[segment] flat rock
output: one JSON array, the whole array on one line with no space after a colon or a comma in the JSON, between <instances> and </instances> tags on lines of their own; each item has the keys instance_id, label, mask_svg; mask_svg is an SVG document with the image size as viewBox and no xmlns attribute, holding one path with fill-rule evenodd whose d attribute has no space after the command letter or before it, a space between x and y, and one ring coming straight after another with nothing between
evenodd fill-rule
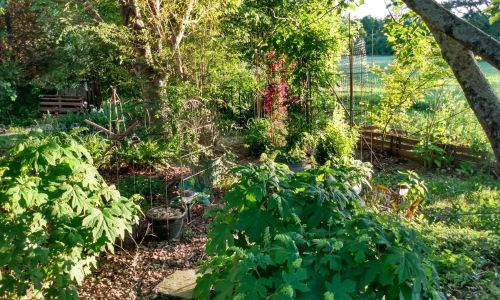
<instances>
[{"instance_id":1,"label":"flat rock","mask_svg":"<svg viewBox=\"0 0 500 300\"><path fill-rule=\"evenodd\" d=\"M187 270L178 270L173 273L167 277L161 282L156 286L156 292L166 296L177 297L185 299L192 299L192 294L196 284L196 280L200 275L196 273L196 269L189 269Z\"/></svg>"}]
</instances>

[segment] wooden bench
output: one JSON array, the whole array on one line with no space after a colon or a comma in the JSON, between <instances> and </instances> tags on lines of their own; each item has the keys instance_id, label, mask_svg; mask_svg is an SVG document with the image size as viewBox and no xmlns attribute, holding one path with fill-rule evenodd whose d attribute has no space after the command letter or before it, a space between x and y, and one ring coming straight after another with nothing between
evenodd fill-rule
<instances>
[{"instance_id":1,"label":"wooden bench","mask_svg":"<svg viewBox=\"0 0 500 300\"><path fill-rule=\"evenodd\" d=\"M39 112L43 114L66 114L69 112L77 113L83 111L84 107L84 103L83 98L71 96L49 95L40 96L39 107Z\"/></svg>"}]
</instances>

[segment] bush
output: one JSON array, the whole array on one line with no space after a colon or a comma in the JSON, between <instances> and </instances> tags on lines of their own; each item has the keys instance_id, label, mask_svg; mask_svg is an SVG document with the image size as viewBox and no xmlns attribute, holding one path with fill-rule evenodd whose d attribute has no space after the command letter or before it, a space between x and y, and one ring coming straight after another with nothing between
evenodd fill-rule
<instances>
[{"instance_id":1,"label":"bush","mask_svg":"<svg viewBox=\"0 0 500 300\"><path fill-rule=\"evenodd\" d=\"M267 150L272 144L270 132L272 125L268 119L262 118L251 120L245 133L244 140L245 144L247 144L249 148L249 152L251 155L258 156Z\"/></svg>"},{"instance_id":2,"label":"bush","mask_svg":"<svg viewBox=\"0 0 500 300\"><path fill-rule=\"evenodd\" d=\"M331 119L327 124L325 129L319 134L318 143L315 156L316 160L319 164L323 164L328 160L335 158L349 157L353 156L359 136L359 134L356 129L351 129L344 119L343 113L336 109Z\"/></svg>"},{"instance_id":3,"label":"bush","mask_svg":"<svg viewBox=\"0 0 500 300\"><path fill-rule=\"evenodd\" d=\"M119 180L117 187L121 194L126 197L130 197L136 194L142 195L147 199L153 196L155 200L158 195L165 195L165 184L160 178L156 177L143 176L137 175L139 176L131 176L125 177Z\"/></svg>"},{"instance_id":4,"label":"bush","mask_svg":"<svg viewBox=\"0 0 500 300\"><path fill-rule=\"evenodd\" d=\"M160 143L156 140L152 139L146 139L141 141L136 145L130 144L126 141L122 142L117 149L115 154L110 164L119 163L117 164L123 163L131 167L140 168L157 168L161 165L165 165L169 159L173 157L173 153L169 151L172 145L167 141Z\"/></svg>"},{"instance_id":5,"label":"bush","mask_svg":"<svg viewBox=\"0 0 500 300\"><path fill-rule=\"evenodd\" d=\"M215 212L214 228L209 235L206 252L213 257L202 267L202 272L211 270L198 280L193 296L208 300L213 295L218 299L374 299L403 297L407 299L418 298L443 298L436 290L437 284L432 264L426 258L426 247L417 239L414 231L404 228L395 220L357 211L359 199L349 185L340 180L331 169L324 167L294 174L283 168L270 164L269 165L241 167L237 170L242 179L223 197L227 205Z\"/></svg>"},{"instance_id":6,"label":"bush","mask_svg":"<svg viewBox=\"0 0 500 300\"><path fill-rule=\"evenodd\" d=\"M131 230L131 223L135 220L138 207L133 201L121 196L114 186L108 186L92 164L92 159L88 151L67 134L46 137L32 136L9 152L0 162L0 297L59 298L77 298L76 284L80 284L93 267L99 254L107 249L113 252L113 245L116 239L123 236L127 230Z\"/></svg>"},{"instance_id":7,"label":"bush","mask_svg":"<svg viewBox=\"0 0 500 300\"><path fill-rule=\"evenodd\" d=\"M85 147L90 154L93 159L101 163L104 162L109 162L109 157L105 156L110 152L106 150L108 150L112 143L112 141L105 137L100 133L88 133L86 129L73 129L72 132L72 136L81 144ZM98 160L104 160L102 161Z\"/></svg>"}]
</instances>

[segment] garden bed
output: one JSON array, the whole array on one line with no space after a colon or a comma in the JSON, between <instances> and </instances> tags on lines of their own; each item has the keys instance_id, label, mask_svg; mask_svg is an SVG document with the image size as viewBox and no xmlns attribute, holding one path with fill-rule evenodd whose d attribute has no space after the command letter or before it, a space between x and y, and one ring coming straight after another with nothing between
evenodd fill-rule
<instances>
[{"instance_id":1,"label":"garden bed","mask_svg":"<svg viewBox=\"0 0 500 300\"><path fill-rule=\"evenodd\" d=\"M159 282L176 270L196 267L204 255L204 246L207 240L207 227L209 220L202 217L205 209L203 205L197 204L192 209L193 218L191 223L185 226L184 237L178 242L155 241L154 237L148 236L136 249L129 250L123 249L117 250L115 254L108 254L102 257L97 270L87 277L84 283L79 289L79 294L82 299L156 299L154 288Z\"/></svg>"}]
</instances>

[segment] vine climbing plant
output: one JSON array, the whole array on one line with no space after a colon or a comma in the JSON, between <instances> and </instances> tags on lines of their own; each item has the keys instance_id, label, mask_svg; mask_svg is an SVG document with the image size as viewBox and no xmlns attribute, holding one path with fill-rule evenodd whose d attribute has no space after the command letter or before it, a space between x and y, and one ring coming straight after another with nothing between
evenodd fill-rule
<instances>
[{"instance_id":1,"label":"vine climbing plant","mask_svg":"<svg viewBox=\"0 0 500 300\"><path fill-rule=\"evenodd\" d=\"M280 137L283 137L286 133L285 120L287 116L288 106L294 98L290 96L290 89L287 81L291 70L295 67L295 63L287 64L285 57L279 54L275 51L270 51L265 54L264 59L266 70L267 86L260 91L263 96L263 108L266 116L271 122L271 131L270 133L271 139L275 144L279 144Z\"/></svg>"}]
</instances>

